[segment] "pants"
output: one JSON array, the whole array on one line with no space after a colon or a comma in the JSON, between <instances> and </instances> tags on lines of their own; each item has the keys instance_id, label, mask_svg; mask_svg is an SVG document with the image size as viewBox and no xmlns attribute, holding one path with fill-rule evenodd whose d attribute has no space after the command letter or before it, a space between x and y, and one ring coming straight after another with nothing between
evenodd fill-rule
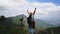
<instances>
[{"instance_id":1,"label":"pants","mask_svg":"<svg viewBox=\"0 0 60 34\"><path fill-rule=\"evenodd\" d=\"M31 34L35 34L35 29L30 27L28 29L28 33Z\"/></svg>"}]
</instances>

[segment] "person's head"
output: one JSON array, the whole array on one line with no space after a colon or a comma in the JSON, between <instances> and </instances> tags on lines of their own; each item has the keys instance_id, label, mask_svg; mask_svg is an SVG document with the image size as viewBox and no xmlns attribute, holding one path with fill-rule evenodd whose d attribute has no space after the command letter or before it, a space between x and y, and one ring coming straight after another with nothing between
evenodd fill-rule
<instances>
[{"instance_id":1,"label":"person's head","mask_svg":"<svg viewBox=\"0 0 60 34\"><path fill-rule=\"evenodd\" d=\"M32 12L29 12L30 17L32 14Z\"/></svg>"}]
</instances>

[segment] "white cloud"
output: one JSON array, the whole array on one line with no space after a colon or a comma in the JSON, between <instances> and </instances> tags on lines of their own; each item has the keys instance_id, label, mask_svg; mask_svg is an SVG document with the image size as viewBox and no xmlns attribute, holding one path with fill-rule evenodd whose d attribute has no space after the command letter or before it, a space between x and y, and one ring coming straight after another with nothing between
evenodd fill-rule
<instances>
[{"instance_id":1,"label":"white cloud","mask_svg":"<svg viewBox=\"0 0 60 34\"><path fill-rule=\"evenodd\" d=\"M51 3L44 3L34 2L30 4L33 4L31 5L40 9L37 9L38 15L40 13L45 14L40 16L47 17L52 17L48 15L52 15L49 13L52 12L54 13L59 11L60 12L59 8L60 10L60 6L55 5L57 4ZM55 13L54 15L56 15Z\"/></svg>"},{"instance_id":2,"label":"white cloud","mask_svg":"<svg viewBox=\"0 0 60 34\"><path fill-rule=\"evenodd\" d=\"M9 9L5 11L2 10L2 11L0 11L0 13L1 15L5 15L9 17L11 16L15 16L16 15L22 14L22 13L26 15L28 13L26 12L27 8L29 11L33 11L35 7L37 8L36 15L35 15L37 18L40 17L40 18L43 18L44 17L44 18L49 16L50 17L49 15L50 15L50 12L53 12L53 13L58 11L60 11L60 6L57 6L56 4L50 2L48 3L33 2L31 3L26 0L0 0L0 6L5 8L4 9ZM3 11L3 12L2 12ZM38 16L38 17L37 16Z\"/></svg>"}]
</instances>

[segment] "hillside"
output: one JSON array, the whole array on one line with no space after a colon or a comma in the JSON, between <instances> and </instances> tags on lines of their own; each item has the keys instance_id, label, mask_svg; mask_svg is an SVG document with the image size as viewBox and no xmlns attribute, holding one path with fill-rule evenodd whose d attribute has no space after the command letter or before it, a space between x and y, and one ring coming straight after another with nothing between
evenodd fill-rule
<instances>
[{"instance_id":1,"label":"hillside","mask_svg":"<svg viewBox=\"0 0 60 34\"><path fill-rule=\"evenodd\" d=\"M0 34L27 34L27 30L26 29L22 30L21 29L20 24L16 24L12 22L14 21L10 20L12 19L10 18L1 17L0 20Z\"/></svg>"},{"instance_id":2,"label":"hillside","mask_svg":"<svg viewBox=\"0 0 60 34\"><path fill-rule=\"evenodd\" d=\"M37 29L40 30L41 29L45 29L49 27L55 27L57 26L52 24L46 23L46 21L38 19L35 19L36 24L35 24Z\"/></svg>"},{"instance_id":3,"label":"hillside","mask_svg":"<svg viewBox=\"0 0 60 34\"><path fill-rule=\"evenodd\" d=\"M27 18L26 16L22 14L23 15L17 15L19 16L5 18L4 16L2 17L0 17L0 34L28 34L27 28L28 30ZM56 31L54 33L56 32L56 34L57 34L57 30L58 29L54 29L57 28L56 25L51 25L53 24L46 23L46 21L38 19L35 19L36 24L35 25L37 31L40 31L36 33L40 33L43 32L47 31L48 33L52 33L50 32L51 30L50 31L51 27L54 27L52 30ZM20 20L22 16L23 16L25 20L24 24L24 28L21 29L21 24ZM58 28L59 31L58 32L60 31ZM46 31L44 31L44 30L45 30Z\"/></svg>"},{"instance_id":4,"label":"hillside","mask_svg":"<svg viewBox=\"0 0 60 34\"><path fill-rule=\"evenodd\" d=\"M38 19L35 19L36 24L35 22L36 29L43 29L49 27L54 27L57 26L52 24L46 23L46 21ZM20 20L22 16L24 17L25 21L25 23L24 23L26 27L28 26L27 21L27 17L23 14L21 15L19 15L12 18L12 21L16 24L20 24Z\"/></svg>"}]
</instances>

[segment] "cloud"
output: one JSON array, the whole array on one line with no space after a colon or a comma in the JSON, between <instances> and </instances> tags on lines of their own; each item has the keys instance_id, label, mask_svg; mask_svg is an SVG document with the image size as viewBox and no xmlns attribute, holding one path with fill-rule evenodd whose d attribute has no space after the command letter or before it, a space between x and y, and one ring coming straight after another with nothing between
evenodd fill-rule
<instances>
[{"instance_id":1,"label":"cloud","mask_svg":"<svg viewBox=\"0 0 60 34\"><path fill-rule=\"evenodd\" d=\"M60 9L60 5L57 5L51 2L47 2L43 3L34 1L35 2L29 2L26 0L0 0L0 15L6 15L8 17L19 15L19 14L23 14L28 15L26 11L27 9L32 12L33 12L35 7L37 8L36 14L35 15L36 17L35 18L40 18L44 19L45 18L52 17L52 14L56 15L55 12L56 12L58 16L58 13L60 13ZM39 17L37 17L37 16L38 16ZM54 15L54 17L55 17L55 16ZM58 12L58 11L59 11L59 12Z\"/></svg>"}]
</instances>

